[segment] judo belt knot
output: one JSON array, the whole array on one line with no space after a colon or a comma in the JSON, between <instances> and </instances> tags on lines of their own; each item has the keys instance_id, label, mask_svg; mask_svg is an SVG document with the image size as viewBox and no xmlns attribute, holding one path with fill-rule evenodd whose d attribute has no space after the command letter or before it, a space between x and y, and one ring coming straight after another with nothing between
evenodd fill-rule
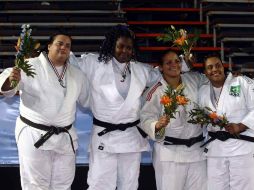
<instances>
[{"instance_id":1,"label":"judo belt knot","mask_svg":"<svg viewBox=\"0 0 254 190\"><path fill-rule=\"evenodd\" d=\"M97 134L99 135L97 136L101 136L104 135L109 132L117 130L125 131L128 128L132 127L136 127L140 122L140 120L137 120L133 122L127 123L114 124L102 121L99 120L94 117L93 120L93 124L101 127L106 128ZM146 135L138 126L137 128L138 130L143 137L146 137Z\"/></svg>"},{"instance_id":2,"label":"judo belt knot","mask_svg":"<svg viewBox=\"0 0 254 190\"><path fill-rule=\"evenodd\" d=\"M221 141L225 141L229 139L234 139L243 140L251 142L254 142L254 137L249 136L240 134L234 135L229 133L225 131L219 131L215 132L208 132L208 134L211 138L202 145L199 147L202 147L213 141L217 139Z\"/></svg>"},{"instance_id":3,"label":"judo belt knot","mask_svg":"<svg viewBox=\"0 0 254 190\"><path fill-rule=\"evenodd\" d=\"M204 138L202 134L198 135L200 136L190 138L188 139L183 139L177 138L166 136L165 137L164 141L164 145L186 145L184 146L190 147L195 144L195 143L200 142L204 140Z\"/></svg>"},{"instance_id":4,"label":"judo belt knot","mask_svg":"<svg viewBox=\"0 0 254 190\"><path fill-rule=\"evenodd\" d=\"M49 126L41 124L39 124L35 123L24 117L20 115L20 119L26 124L31 127L45 131L48 131L43 135L42 135L40 139L36 142L35 142L34 146L37 148L39 148L41 146L54 134L58 135L59 134L64 132L68 134L69 136L72 148L72 149L75 155L75 151L73 141L71 136L68 130L71 129L72 125L71 123L70 125L63 127Z\"/></svg>"},{"instance_id":5,"label":"judo belt knot","mask_svg":"<svg viewBox=\"0 0 254 190\"><path fill-rule=\"evenodd\" d=\"M218 131L216 132L210 132L208 133L211 138L217 139L221 141L225 141L228 140L228 139L233 137L234 136L229 133L225 131Z\"/></svg>"},{"instance_id":6,"label":"judo belt knot","mask_svg":"<svg viewBox=\"0 0 254 190\"><path fill-rule=\"evenodd\" d=\"M66 132L66 129L61 127L60 129L60 127L50 126L50 127L54 134L58 135L58 134L62 132Z\"/></svg>"}]
</instances>

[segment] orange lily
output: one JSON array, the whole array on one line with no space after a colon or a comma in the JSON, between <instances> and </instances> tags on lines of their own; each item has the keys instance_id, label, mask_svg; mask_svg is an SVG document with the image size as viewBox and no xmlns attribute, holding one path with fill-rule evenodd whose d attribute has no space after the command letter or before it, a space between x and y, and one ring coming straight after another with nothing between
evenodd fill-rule
<instances>
[{"instance_id":1,"label":"orange lily","mask_svg":"<svg viewBox=\"0 0 254 190\"><path fill-rule=\"evenodd\" d=\"M177 103L180 105L186 105L188 103L188 99L183 96L180 96L180 95L176 97Z\"/></svg>"},{"instance_id":2,"label":"orange lily","mask_svg":"<svg viewBox=\"0 0 254 190\"><path fill-rule=\"evenodd\" d=\"M181 36L181 37L177 39L173 42L174 44L182 46L184 43L186 39L184 36Z\"/></svg>"},{"instance_id":3,"label":"orange lily","mask_svg":"<svg viewBox=\"0 0 254 190\"><path fill-rule=\"evenodd\" d=\"M218 116L216 112L211 112L209 115L210 118L213 119L218 119Z\"/></svg>"},{"instance_id":4,"label":"orange lily","mask_svg":"<svg viewBox=\"0 0 254 190\"><path fill-rule=\"evenodd\" d=\"M161 104L169 106L171 104L172 100L171 98L165 95L163 97L162 95L160 102Z\"/></svg>"}]
</instances>

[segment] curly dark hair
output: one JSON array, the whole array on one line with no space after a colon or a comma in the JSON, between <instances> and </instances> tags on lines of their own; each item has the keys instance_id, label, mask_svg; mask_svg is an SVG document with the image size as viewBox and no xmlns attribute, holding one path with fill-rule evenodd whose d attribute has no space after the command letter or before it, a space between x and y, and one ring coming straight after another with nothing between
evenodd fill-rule
<instances>
[{"instance_id":1,"label":"curly dark hair","mask_svg":"<svg viewBox=\"0 0 254 190\"><path fill-rule=\"evenodd\" d=\"M132 60L136 60L137 56L137 47L135 39L135 35L133 31L130 30L127 26L123 25L119 25L112 27L112 29L105 35L105 39L100 47L99 55L98 60L101 62L107 63L109 60L113 58L115 50L116 42L120 37L123 37L131 39L133 42L133 51Z\"/></svg>"}]
</instances>

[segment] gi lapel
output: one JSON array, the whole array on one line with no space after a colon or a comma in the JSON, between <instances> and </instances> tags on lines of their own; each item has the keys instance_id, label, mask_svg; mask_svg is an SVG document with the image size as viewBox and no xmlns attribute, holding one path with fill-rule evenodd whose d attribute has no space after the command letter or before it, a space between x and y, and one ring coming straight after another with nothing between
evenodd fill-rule
<instances>
[{"instance_id":1,"label":"gi lapel","mask_svg":"<svg viewBox=\"0 0 254 190\"><path fill-rule=\"evenodd\" d=\"M64 107L65 108L73 105L73 100L75 100L76 101L74 97L78 97L78 93L80 89L78 88L80 88L77 83L75 79L75 73L71 72L72 71L70 67L70 65L68 65L65 76L66 86L66 91L63 102L62 107L62 108Z\"/></svg>"},{"instance_id":2,"label":"gi lapel","mask_svg":"<svg viewBox=\"0 0 254 190\"><path fill-rule=\"evenodd\" d=\"M143 74L142 68L139 64L138 66L137 63L132 62L130 63L131 77L131 81L129 91L127 96L124 102L117 113L111 118L115 120L120 120L122 116L125 117L125 114L119 114L119 112L124 113L128 113L133 107L137 106L136 104L139 100L146 85L146 80Z\"/></svg>"},{"instance_id":3,"label":"gi lapel","mask_svg":"<svg viewBox=\"0 0 254 190\"><path fill-rule=\"evenodd\" d=\"M229 86L230 86L229 84L232 78L232 74L230 72L226 79L223 86L220 96L219 101L218 99L217 108L219 114L221 112L222 113L224 112L223 107L224 103L228 101L226 99L228 92L229 94Z\"/></svg>"},{"instance_id":4,"label":"gi lapel","mask_svg":"<svg viewBox=\"0 0 254 190\"><path fill-rule=\"evenodd\" d=\"M63 88L60 83L59 79L51 65L51 62L50 64L48 57L47 59L47 54L44 52L42 52L39 57L41 61L42 65L43 68L45 72L44 73L45 76L41 76L43 77L43 80L48 81L48 85L49 85L53 86L51 87L55 89L60 89L60 87ZM62 80L64 85L66 85L65 82L66 82L66 78L64 75ZM68 68L68 65L67 66Z\"/></svg>"},{"instance_id":5,"label":"gi lapel","mask_svg":"<svg viewBox=\"0 0 254 190\"><path fill-rule=\"evenodd\" d=\"M217 108L217 103L219 102L216 102L215 93L214 92L213 85L210 83L209 87L210 85L210 99L212 104L215 109Z\"/></svg>"}]
</instances>

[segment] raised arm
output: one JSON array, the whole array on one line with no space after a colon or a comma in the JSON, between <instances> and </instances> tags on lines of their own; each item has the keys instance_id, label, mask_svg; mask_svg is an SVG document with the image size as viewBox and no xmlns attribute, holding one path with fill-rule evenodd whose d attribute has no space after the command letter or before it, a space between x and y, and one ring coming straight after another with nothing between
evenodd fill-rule
<instances>
[{"instance_id":1,"label":"raised arm","mask_svg":"<svg viewBox=\"0 0 254 190\"><path fill-rule=\"evenodd\" d=\"M76 57L71 51L69 59L70 64L71 64L77 67L84 73L85 73L86 77L90 80L94 75L94 73L99 63L98 60L98 54L88 53L82 54L81 57Z\"/></svg>"},{"instance_id":2,"label":"raised arm","mask_svg":"<svg viewBox=\"0 0 254 190\"><path fill-rule=\"evenodd\" d=\"M146 86L149 87L153 86L154 84L158 82L161 78L162 77L158 67L152 67L151 65L145 64L144 63L144 67L148 70L149 74L148 80Z\"/></svg>"},{"instance_id":3,"label":"raised arm","mask_svg":"<svg viewBox=\"0 0 254 190\"><path fill-rule=\"evenodd\" d=\"M82 79L82 86L80 94L78 99L78 103L82 106L86 108L89 107L89 99L90 93L89 82L85 74L84 76L83 74Z\"/></svg>"}]
</instances>

